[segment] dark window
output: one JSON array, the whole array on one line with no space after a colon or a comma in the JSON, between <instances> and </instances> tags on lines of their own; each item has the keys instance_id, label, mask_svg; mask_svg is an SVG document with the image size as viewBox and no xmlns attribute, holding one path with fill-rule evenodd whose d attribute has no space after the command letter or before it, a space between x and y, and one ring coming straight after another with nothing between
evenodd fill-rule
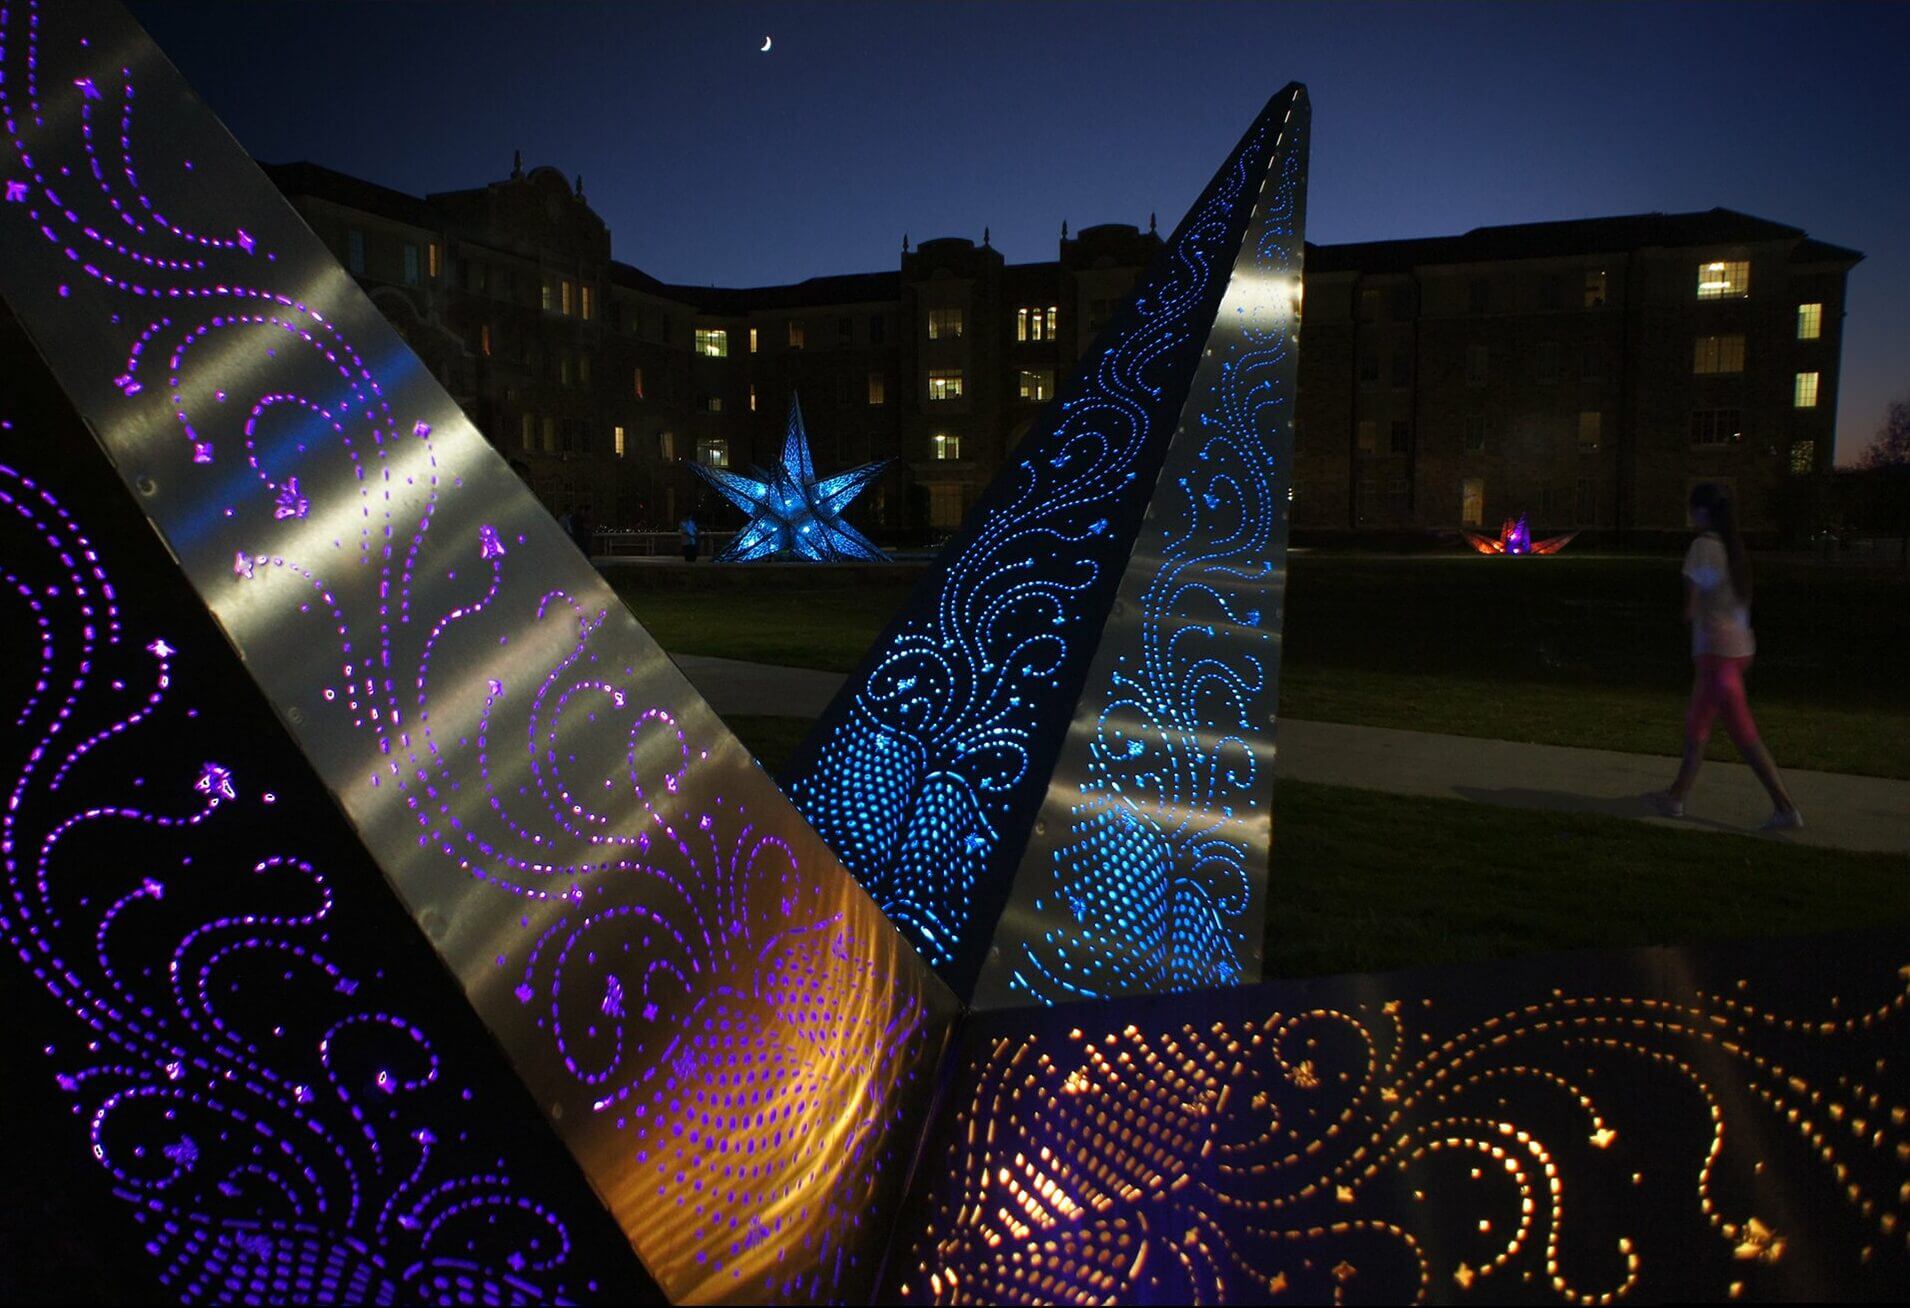
<instances>
[{"instance_id":1,"label":"dark window","mask_svg":"<svg viewBox=\"0 0 1910 1308\"><path fill-rule=\"evenodd\" d=\"M839 335L842 342L850 342L853 338L853 319L849 316L842 316L839 321Z\"/></svg>"},{"instance_id":2,"label":"dark window","mask_svg":"<svg viewBox=\"0 0 1910 1308\"><path fill-rule=\"evenodd\" d=\"M1696 445L1724 445L1741 443L1742 437L1741 412L1736 409L1693 410L1691 417L1691 444Z\"/></svg>"},{"instance_id":3,"label":"dark window","mask_svg":"<svg viewBox=\"0 0 1910 1308\"><path fill-rule=\"evenodd\" d=\"M1535 347L1534 358L1534 371L1535 379L1543 384L1558 381L1559 369L1559 352L1557 344L1553 342L1542 342Z\"/></svg>"},{"instance_id":4,"label":"dark window","mask_svg":"<svg viewBox=\"0 0 1910 1308\"><path fill-rule=\"evenodd\" d=\"M1471 280L1469 287L1469 308L1473 314L1482 314L1488 311L1490 304L1490 283L1485 277L1476 277Z\"/></svg>"},{"instance_id":5,"label":"dark window","mask_svg":"<svg viewBox=\"0 0 1910 1308\"><path fill-rule=\"evenodd\" d=\"M1393 454L1403 454L1408 452L1410 444L1410 425L1406 420L1392 420L1390 434L1390 449Z\"/></svg>"},{"instance_id":6,"label":"dark window","mask_svg":"<svg viewBox=\"0 0 1910 1308\"><path fill-rule=\"evenodd\" d=\"M1411 357L1405 349L1395 351L1392 357L1391 382L1394 387L1405 387L1410 384L1411 372Z\"/></svg>"},{"instance_id":7,"label":"dark window","mask_svg":"<svg viewBox=\"0 0 1910 1308\"><path fill-rule=\"evenodd\" d=\"M1380 374L1380 361L1377 353L1370 350L1361 355L1359 367L1359 379L1364 384L1372 384L1377 382Z\"/></svg>"},{"instance_id":8,"label":"dark window","mask_svg":"<svg viewBox=\"0 0 1910 1308\"><path fill-rule=\"evenodd\" d=\"M871 343L882 343L885 339L885 315L877 313L871 316L869 323L869 339Z\"/></svg>"},{"instance_id":9,"label":"dark window","mask_svg":"<svg viewBox=\"0 0 1910 1308\"><path fill-rule=\"evenodd\" d=\"M1486 421L1483 415L1472 415L1467 420L1465 432L1465 451L1471 453L1484 452L1486 440Z\"/></svg>"},{"instance_id":10,"label":"dark window","mask_svg":"<svg viewBox=\"0 0 1910 1308\"><path fill-rule=\"evenodd\" d=\"M1581 378L1585 380L1599 380L1605 376L1605 350L1600 342L1588 342L1584 347L1581 355L1580 368Z\"/></svg>"},{"instance_id":11,"label":"dark window","mask_svg":"<svg viewBox=\"0 0 1910 1308\"><path fill-rule=\"evenodd\" d=\"M1581 524L1593 524L1596 520L1596 503L1595 484L1591 478L1579 478L1576 487L1576 521Z\"/></svg>"},{"instance_id":12,"label":"dark window","mask_svg":"<svg viewBox=\"0 0 1910 1308\"><path fill-rule=\"evenodd\" d=\"M1382 292L1376 289L1361 290L1358 314L1360 322L1376 322L1381 316L1383 300Z\"/></svg>"},{"instance_id":13,"label":"dark window","mask_svg":"<svg viewBox=\"0 0 1910 1308\"><path fill-rule=\"evenodd\" d=\"M1482 387L1487 383L1488 367L1488 347L1482 344L1467 347L1466 379L1468 387Z\"/></svg>"}]
</instances>

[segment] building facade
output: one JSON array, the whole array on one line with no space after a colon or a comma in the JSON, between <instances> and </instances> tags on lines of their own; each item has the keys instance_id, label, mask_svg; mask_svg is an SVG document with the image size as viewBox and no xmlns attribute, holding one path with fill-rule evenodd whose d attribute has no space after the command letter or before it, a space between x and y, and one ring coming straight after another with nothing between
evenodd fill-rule
<instances>
[{"instance_id":1,"label":"building facade","mask_svg":"<svg viewBox=\"0 0 1910 1308\"><path fill-rule=\"evenodd\" d=\"M724 519L685 466L692 460L742 468L775 458L791 393L800 393L819 471L890 456L898 462L853 515L878 537L952 530L1163 243L1155 230L1110 224L1062 234L1056 261L1010 265L988 242L949 237L904 246L897 269L743 290L670 285L612 258L609 232L574 181L540 166L480 188L417 198L303 162L266 170L483 431L555 511L580 510L599 528L668 528L689 510ZM1720 209L1478 229L1456 237L1308 247L1296 428L1294 529L1312 535L1445 532L1527 512L1534 527L1639 534L1682 530L1686 490L1696 480L1721 480L1737 491L1747 529L1770 531L1787 487L1831 468L1846 277L1862 256L1769 220Z\"/></svg>"}]
</instances>

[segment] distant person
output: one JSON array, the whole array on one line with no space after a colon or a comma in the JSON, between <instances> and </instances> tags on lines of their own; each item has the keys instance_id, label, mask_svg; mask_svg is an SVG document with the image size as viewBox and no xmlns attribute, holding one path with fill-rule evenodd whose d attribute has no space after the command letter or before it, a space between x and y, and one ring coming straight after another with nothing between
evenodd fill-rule
<instances>
[{"instance_id":1,"label":"distant person","mask_svg":"<svg viewBox=\"0 0 1910 1308\"><path fill-rule=\"evenodd\" d=\"M1697 533L1681 568L1685 581L1684 617L1691 626L1695 678L1686 721L1685 743L1681 766L1669 789L1652 796L1658 808L1668 816L1683 817L1683 806L1702 763L1714 721L1721 713L1729 736L1771 797L1775 810L1759 829L1768 832L1800 828L1804 822L1759 735L1748 705L1743 679L1756 649L1749 616L1752 581L1748 556L1737 528L1733 506L1724 489L1712 482L1694 486L1689 499L1690 519Z\"/></svg>"},{"instance_id":2,"label":"distant person","mask_svg":"<svg viewBox=\"0 0 1910 1308\"><path fill-rule=\"evenodd\" d=\"M698 526L692 514L684 518L679 525L680 544L683 558L686 563L692 563L696 560L699 550L699 537Z\"/></svg>"}]
</instances>

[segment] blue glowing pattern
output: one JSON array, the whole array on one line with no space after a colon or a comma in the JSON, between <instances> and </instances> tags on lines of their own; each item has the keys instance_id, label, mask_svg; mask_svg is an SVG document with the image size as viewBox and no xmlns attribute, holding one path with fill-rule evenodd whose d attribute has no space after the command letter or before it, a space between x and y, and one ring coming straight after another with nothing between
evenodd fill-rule
<instances>
[{"instance_id":1,"label":"blue glowing pattern","mask_svg":"<svg viewBox=\"0 0 1910 1308\"><path fill-rule=\"evenodd\" d=\"M891 460L877 461L827 479L817 480L797 397L792 395L781 461L773 471L758 470L754 479L701 463L692 464L693 470L728 500L749 515L749 520L716 560L722 562L745 562L770 559L887 562L887 555L840 517L847 504L885 471Z\"/></svg>"},{"instance_id":2,"label":"blue glowing pattern","mask_svg":"<svg viewBox=\"0 0 1910 1308\"><path fill-rule=\"evenodd\" d=\"M90 1159L139 1224L161 1284L185 1301L510 1302L568 1298L600 1287L571 1280L571 1233L564 1219L478 1143L495 1133L477 1125L482 1107L386 977L335 962L332 934L353 924L353 898L325 871L293 852L239 854L231 830L246 808L301 814L305 806L213 759L135 776L129 751L154 734L220 730L174 692L184 653L162 637L144 639L127 630L106 561L59 499L31 478L0 464L0 593L33 650L32 668L7 683L21 698L0 706L0 775L8 788L0 823L0 936L39 987L71 1017L73 1037L43 1049L85 1132Z\"/></svg>"},{"instance_id":3,"label":"blue glowing pattern","mask_svg":"<svg viewBox=\"0 0 1910 1308\"><path fill-rule=\"evenodd\" d=\"M979 987L975 1002L1045 1002L1239 983L1257 976L1265 908L1279 633L1288 517L1303 245L1305 106L1289 107L1268 176L1117 597L1116 615L1104 631Z\"/></svg>"},{"instance_id":4,"label":"blue glowing pattern","mask_svg":"<svg viewBox=\"0 0 1910 1308\"><path fill-rule=\"evenodd\" d=\"M979 971L1122 575L1228 284L1256 269L1235 264L1289 112L1305 94L1293 85L1274 97L1224 164L1061 393L981 499L962 530L790 762L784 788L881 906L959 993L967 993ZM1259 397L1245 394L1250 409L1230 422L1262 419Z\"/></svg>"}]
</instances>

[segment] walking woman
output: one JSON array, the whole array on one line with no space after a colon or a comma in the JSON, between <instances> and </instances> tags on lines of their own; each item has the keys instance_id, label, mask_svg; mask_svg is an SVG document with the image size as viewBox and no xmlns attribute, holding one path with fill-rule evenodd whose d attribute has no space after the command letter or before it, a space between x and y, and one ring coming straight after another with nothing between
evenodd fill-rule
<instances>
[{"instance_id":1,"label":"walking woman","mask_svg":"<svg viewBox=\"0 0 1910 1308\"><path fill-rule=\"evenodd\" d=\"M1752 581L1748 556L1737 528L1733 506L1723 488L1711 482L1694 486L1689 499L1690 519L1698 534L1684 558L1685 618L1691 625L1695 678L1686 721L1686 736L1681 766L1669 789L1653 796L1659 810L1669 816L1683 816L1683 805L1699 771L1714 722L1721 714L1728 734L1771 798L1775 810L1759 829L1768 833L1802 827L1803 820L1759 735L1748 705L1743 679L1756 649L1749 618Z\"/></svg>"}]
</instances>

